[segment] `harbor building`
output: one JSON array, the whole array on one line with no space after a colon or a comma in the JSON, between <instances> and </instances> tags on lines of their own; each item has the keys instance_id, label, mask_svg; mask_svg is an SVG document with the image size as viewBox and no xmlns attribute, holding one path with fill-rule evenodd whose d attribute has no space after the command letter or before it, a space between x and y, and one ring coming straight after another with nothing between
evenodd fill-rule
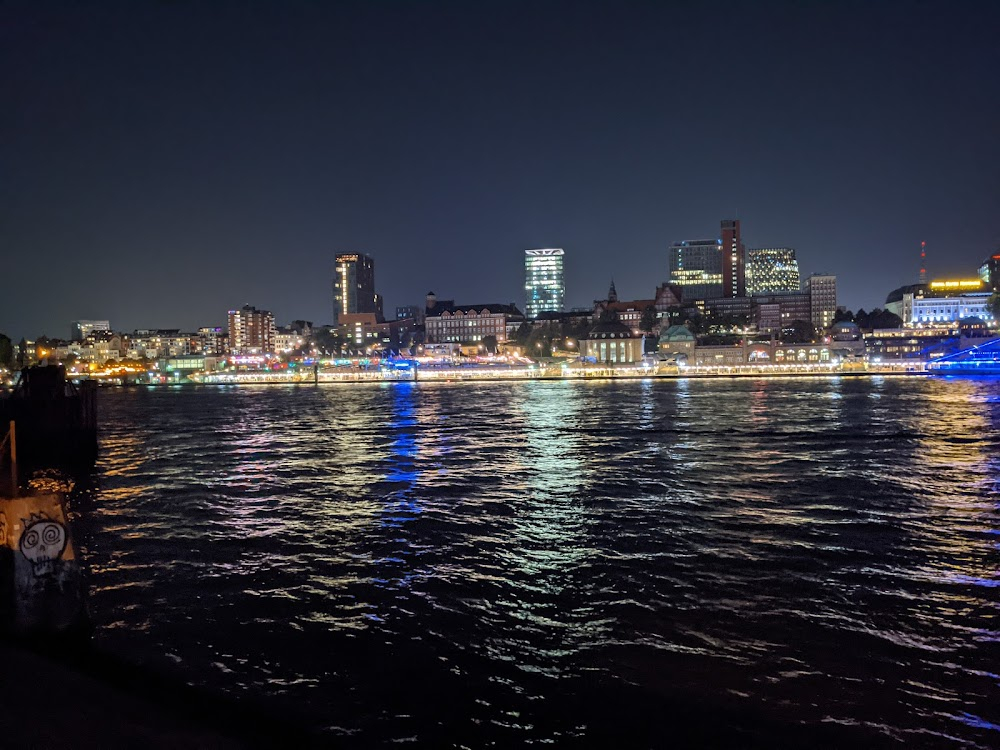
<instances>
[{"instance_id":1,"label":"harbor building","mask_svg":"<svg viewBox=\"0 0 1000 750\"><path fill-rule=\"evenodd\" d=\"M630 327L618 321L611 321L596 324L587 334L587 338L580 341L580 353L586 357L593 358L596 363L609 365L641 362L643 357L643 346L644 338L634 336Z\"/></svg>"},{"instance_id":2,"label":"harbor building","mask_svg":"<svg viewBox=\"0 0 1000 750\"><path fill-rule=\"evenodd\" d=\"M336 255L333 285L333 326L339 325L341 315L364 313L374 313L378 319L382 319L382 300L375 290L375 266L373 258L365 254L353 253L342 253Z\"/></svg>"},{"instance_id":3,"label":"harbor building","mask_svg":"<svg viewBox=\"0 0 1000 750\"><path fill-rule=\"evenodd\" d=\"M749 296L771 295L786 293L799 293L801 286L799 268L794 248L750 248L746 254L746 291Z\"/></svg>"},{"instance_id":4,"label":"harbor building","mask_svg":"<svg viewBox=\"0 0 1000 750\"><path fill-rule=\"evenodd\" d=\"M900 287L889 294L886 301L886 308L900 317L906 327L917 327L952 326L965 318L977 317L990 323L994 318L989 308L989 300L993 291L982 278L969 279L933 280L928 283Z\"/></svg>"},{"instance_id":5,"label":"harbor building","mask_svg":"<svg viewBox=\"0 0 1000 750\"><path fill-rule=\"evenodd\" d=\"M425 342L429 344L441 344L452 343L465 345L478 343L487 337L494 337L497 342L505 342L509 336L525 319L525 315L512 304L493 303L470 305L457 305L451 300L439 300L433 292L427 294L427 305L425 311Z\"/></svg>"},{"instance_id":6,"label":"harbor building","mask_svg":"<svg viewBox=\"0 0 1000 750\"><path fill-rule=\"evenodd\" d=\"M529 318L536 318L540 312L563 312L565 302L564 263L564 250L559 248L525 250L525 269L526 313Z\"/></svg>"},{"instance_id":7,"label":"harbor building","mask_svg":"<svg viewBox=\"0 0 1000 750\"><path fill-rule=\"evenodd\" d=\"M976 317L988 322L994 319L989 307L989 300L992 293L988 291L970 292L940 297L934 296L913 298L910 324L915 325L932 325L953 324L970 317Z\"/></svg>"}]
</instances>

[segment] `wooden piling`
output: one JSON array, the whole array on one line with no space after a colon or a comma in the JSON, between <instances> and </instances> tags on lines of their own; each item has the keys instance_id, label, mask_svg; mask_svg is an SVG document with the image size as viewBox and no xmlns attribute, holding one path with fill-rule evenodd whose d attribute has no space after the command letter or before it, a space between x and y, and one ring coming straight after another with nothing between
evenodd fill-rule
<instances>
[{"instance_id":1,"label":"wooden piling","mask_svg":"<svg viewBox=\"0 0 1000 750\"><path fill-rule=\"evenodd\" d=\"M16 429L16 422L11 420L9 424L8 441L9 441L11 472L11 490L13 497L18 497L19 479L17 464Z\"/></svg>"}]
</instances>

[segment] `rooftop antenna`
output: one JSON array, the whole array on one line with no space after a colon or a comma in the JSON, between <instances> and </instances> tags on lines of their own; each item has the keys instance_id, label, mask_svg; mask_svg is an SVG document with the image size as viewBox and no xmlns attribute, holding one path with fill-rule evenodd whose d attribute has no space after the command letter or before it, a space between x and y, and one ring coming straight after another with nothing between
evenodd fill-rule
<instances>
[{"instance_id":1,"label":"rooftop antenna","mask_svg":"<svg viewBox=\"0 0 1000 750\"><path fill-rule=\"evenodd\" d=\"M921 241L920 263L919 284L927 284L926 259L926 241Z\"/></svg>"}]
</instances>

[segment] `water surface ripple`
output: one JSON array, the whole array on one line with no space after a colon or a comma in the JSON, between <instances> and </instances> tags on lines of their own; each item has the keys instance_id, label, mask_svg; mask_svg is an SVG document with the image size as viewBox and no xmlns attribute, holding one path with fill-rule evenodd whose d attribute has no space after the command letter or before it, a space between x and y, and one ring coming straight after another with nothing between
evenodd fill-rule
<instances>
[{"instance_id":1,"label":"water surface ripple","mask_svg":"<svg viewBox=\"0 0 1000 750\"><path fill-rule=\"evenodd\" d=\"M665 747L675 742L770 746L824 738L836 745L1000 747L1000 381L846 379L395 384L102 390L99 397L101 458L93 483L82 483L71 500L91 585L91 612L101 645L206 688L255 697L324 729L336 745L369 747L409 740L428 747L593 746Z\"/></svg>"}]
</instances>

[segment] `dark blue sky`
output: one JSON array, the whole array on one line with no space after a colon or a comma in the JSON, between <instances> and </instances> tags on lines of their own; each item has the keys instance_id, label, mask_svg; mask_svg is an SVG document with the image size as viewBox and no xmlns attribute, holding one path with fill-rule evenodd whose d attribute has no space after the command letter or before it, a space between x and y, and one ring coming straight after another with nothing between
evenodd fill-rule
<instances>
[{"instance_id":1,"label":"dark blue sky","mask_svg":"<svg viewBox=\"0 0 1000 750\"><path fill-rule=\"evenodd\" d=\"M332 257L339 251L369 252L387 308L421 301L428 290L459 301L514 301L523 306L523 248L565 247L568 305L578 307L604 295L612 275L622 298L648 297L667 276L666 248L673 240L716 235L720 218L739 216L747 244L795 246L803 273L823 270L838 274L842 305L879 306L892 288L916 280L919 241L928 241L930 274L969 274L1000 242L1000 13L996 2L607 3L427 2L309 3L194 2L45 4L0 3L0 242L4 258L0 329L12 336L66 335L72 318L108 318L117 329L223 324L227 309L246 303L273 310L280 324L296 318L330 322Z\"/></svg>"}]
</instances>

